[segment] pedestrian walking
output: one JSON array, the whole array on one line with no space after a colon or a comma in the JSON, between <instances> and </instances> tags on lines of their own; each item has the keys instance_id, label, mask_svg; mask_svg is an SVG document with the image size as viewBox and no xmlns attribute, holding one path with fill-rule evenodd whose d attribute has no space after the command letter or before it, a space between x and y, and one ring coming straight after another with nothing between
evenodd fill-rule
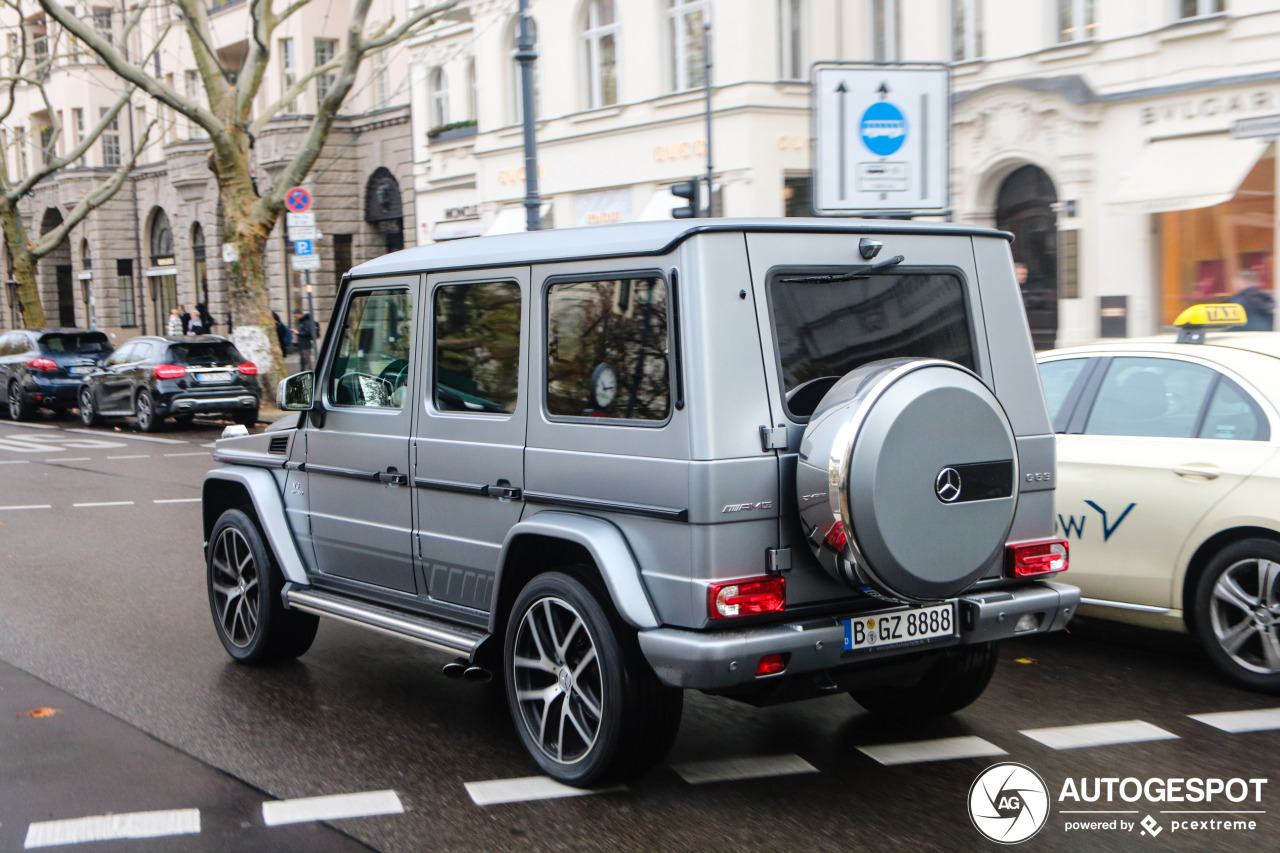
<instances>
[{"instance_id":1,"label":"pedestrian walking","mask_svg":"<svg viewBox=\"0 0 1280 853\"><path fill-rule=\"evenodd\" d=\"M213 316L209 312L205 303L196 303L196 308L200 323L202 334L213 334L213 330L216 323Z\"/></svg>"},{"instance_id":2,"label":"pedestrian walking","mask_svg":"<svg viewBox=\"0 0 1280 853\"><path fill-rule=\"evenodd\" d=\"M177 307L171 309L167 322L166 331L167 336L178 336L182 334L182 323L181 316Z\"/></svg>"},{"instance_id":3,"label":"pedestrian walking","mask_svg":"<svg viewBox=\"0 0 1280 853\"><path fill-rule=\"evenodd\" d=\"M180 304L178 306L181 322L181 333L185 335L189 334L189 329L191 318L191 314L186 310L184 306Z\"/></svg>"},{"instance_id":4,"label":"pedestrian walking","mask_svg":"<svg viewBox=\"0 0 1280 853\"><path fill-rule=\"evenodd\" d=\"M275 322L275 328L279 343L282 355L289 356L293 333L291 329L282 321L277 312L272 311L272 315Z\"/></svg>"},{"instance_id":5,"label":"pedestrian walking","mask_svg":"<svg viewBox=\"0 0 1280 853\"><path fill-rule=\"evenodd\" d=\"M309 313L304 313L300 310L294 311L297 347L300 358L300 370L305 371L313 370L312 350L315 339L318 335L318 326Z\"/></svg>"}]
</instances>

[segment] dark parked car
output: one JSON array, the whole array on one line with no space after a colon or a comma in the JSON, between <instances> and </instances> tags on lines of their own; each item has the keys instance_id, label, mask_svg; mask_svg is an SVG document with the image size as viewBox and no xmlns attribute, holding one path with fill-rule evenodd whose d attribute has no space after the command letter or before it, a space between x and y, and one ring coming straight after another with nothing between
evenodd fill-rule
<instances>
[{"instance_id":1,"label":"dark parked car","mask_svg":"<svg viewBox=\"0 0 1280 853\"><path fill-rule=\"evenodd\" d=\"M76 406L78 389L83 375L88 374L113 351L112 344L103 332L66 328L46 328L9 331L0 335L0 389L5 395L7 415L14 420L27 420L39 407L61 412Z\"/></svg>"},{"instance_id":2,"label":"dark parked car","mask_svg":"<svg viewBox=\"0 0 1280 853\"><path fill-rule=\"evenodd\" d=\"M85 377L80 388L78 401L82 422L91 426L110 416L135 416L141 429L149 433L157 430L164 419L171 416L181 423L188 422L198 413L227 416L244 425L251 425L257 421L260 389L256 365L248 360L226 339L215 336L171 337L152 336L134 338L124 343L96 371Z\"/></svg>"}]
</instances>

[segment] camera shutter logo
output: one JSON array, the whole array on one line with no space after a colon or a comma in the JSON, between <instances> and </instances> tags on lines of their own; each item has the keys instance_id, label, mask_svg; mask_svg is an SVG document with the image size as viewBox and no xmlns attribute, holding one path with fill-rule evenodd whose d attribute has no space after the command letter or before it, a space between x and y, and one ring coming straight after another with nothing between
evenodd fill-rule
<instances>
[{"instance_id":1,"label":"camera shutter logo","mask_svg":"<svg viewBox=\"0 0 1280 853\"><path fill-rule=\"evenodd\" d=\"M1050 809L1050 798L1044 781L1035 771L1024 765L1015 763L1001 763L988 768L976 778L969 792L968 808L973 825L988 839L1004 844L1016 844L1032 838L1046 823Z\"/></svg>"}]
</instances>

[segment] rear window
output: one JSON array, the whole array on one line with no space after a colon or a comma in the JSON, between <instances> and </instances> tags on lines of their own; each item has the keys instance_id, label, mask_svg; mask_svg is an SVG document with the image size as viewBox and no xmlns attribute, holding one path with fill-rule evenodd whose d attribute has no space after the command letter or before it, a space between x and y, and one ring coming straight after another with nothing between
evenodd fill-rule
<instances>
[{"instance_id":1,"label":"rear window","mask_svg":"<svg viewBox=\"0 0 1280 853\"><path fill-rule=\"evenodd\" d=\"M187 366L210 366L235 365L245 361L240 353L228 342L177 343L171 346L167 358L171 363Z\"/></svg>"},{"instance_id":2,"label":"rear window","mask_svg":"<svg viewBox=\"0 0 1280 853\"><path fill-rule=\"evenodd\" d=\"M787 410L793 418L808 418L831 385L847 372L869 362L892 357L921 357L945 359L975 370L973 339L963 284L956 275L941 273L880 275L850 280L838 280L849 268L798 268L775 270L770 278L769 295Z\"/></svg>"},{"instance_id":3,"label":"rear window","mask_svg":"<svg viewBox=\"0 0 1280 853\"><path fill-rule=\"evenodd\" d=\"M47 354L97 354L108 353L112 352L112 347L106 335L99 332L78 334L66 333L54 333L41 336L39 340L41 351Z\"/></svg>"}]
</instances>

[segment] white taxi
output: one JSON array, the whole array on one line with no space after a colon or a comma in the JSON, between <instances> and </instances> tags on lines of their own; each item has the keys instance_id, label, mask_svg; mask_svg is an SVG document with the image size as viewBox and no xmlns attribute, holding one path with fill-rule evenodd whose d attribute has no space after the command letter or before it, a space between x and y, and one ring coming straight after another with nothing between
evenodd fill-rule
<instances>
[{"instance_id":1,"label":"white taxi","mask_svg":"<svg viewBox=\"0 0 1280 853\"><path fill-rule=\"evenodd\" d=\"M1189 309L1177 320L1183 331L1175 338L1130 339L1048 351L1039 355L1041 376L1057 440L1056 510L1058 534L1070 541L1072 580L1083 591L1080 613L1196 634L1217 667L1235 682L1257 690L1280 693L1280 414L1280 332L1234 332L1218 330L1246 321L1239 305L1205 305Z\"/></svg>"}]
</instances>

